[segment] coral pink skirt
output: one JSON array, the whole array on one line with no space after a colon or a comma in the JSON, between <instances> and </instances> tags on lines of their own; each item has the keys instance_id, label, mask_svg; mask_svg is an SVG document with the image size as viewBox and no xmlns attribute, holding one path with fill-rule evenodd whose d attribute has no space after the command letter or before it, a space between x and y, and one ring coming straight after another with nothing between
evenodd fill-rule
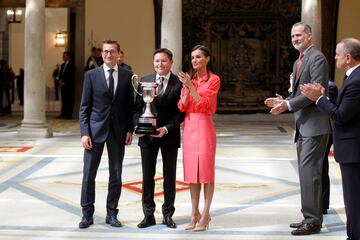
<instances>
[{"instance_id":1,"label":"coral pink skirt","mask_svg":"<svg viewBox=\"0 0 360 240\"><path fill-rule=\"evenodd\" d=\"M212 116L204 113L186 113L183 129L183 142L182 146L183 150L184 180L184 181L192 183L214 183L216 143L216 131L215 126L212 120Z\"/></svg>"}]
</instances>

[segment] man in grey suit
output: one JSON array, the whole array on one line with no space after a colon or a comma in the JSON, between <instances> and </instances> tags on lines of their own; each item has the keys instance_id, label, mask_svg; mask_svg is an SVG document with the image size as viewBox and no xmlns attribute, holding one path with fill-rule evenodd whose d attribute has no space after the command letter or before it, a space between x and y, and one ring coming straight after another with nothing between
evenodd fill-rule
<instances>
[{"instance_id":1,"label":"man in grey suit","mask_svg":"<svg viewBox=\"0 0 360 240\"><path fill-rule=\"evenodd\" d=\"M108 151L109 165L109 176L107 201L106 206L107 210L106 223L114 227L122 227L121 223L117 218L118 211L117 207L121 192L122 178L121 180L123 158L125 145L131 144L133 127L132 121L133 107L133 90L131 82L132 72L118 66L117 61L119 55L120 47L116 41L108 40L103 42L103 47L102 56L104 60L104 64L85 73L79 117L82 144L84 149L84 163L81 196L81 204L83 216L79 224L79 228L87 228L93 223L93 219L95 198L95 181L97 170L99 166L105 143Z\"/></svg>"},{"instance_id":2,"label":"man in grey suit","mask_svg":"<svg viewBox=\"0 0 360 240\"><path fill-rule=\"evenodd\" d=\"M297 151L299 174L301 193L301 209L304 218L301 222L290 224L290 228L297 228L290 233L293 235L305 235L317 233L321 231L323 218L322 213L322 184L321 180L323 159L326 148L328 137L331 131L328 117L317 108L314 102L301 94L299 86L302 84L316 82L324 86L328 86L328 64L323 54L315 48L312 42L312 38L311 27L303 22L300 22L293 25L291 32L291 38L293 46L299 51L299 59L294 63L293 70L293 81L291 94L288 98L284 99L279 95L275 98L269 98L265 100L265 104L273 109L269 113L276 115L289 110L294 112L296 132L295 137L295 141L297 145Z\"/></svg>"},{"instance_id":3,"label":"man in grey suit","mask_svg":"<svg viewBox=\"0 0 360 240\"><path fill-rule=\"evenodd\" d=\"M305 84L300 86L302 94L306 96L313 101L316 101L317 107L331 118L333 125L334 133L333 131L334 153L335 159L340 165L346 214L347 218L347 232L348 240L360 240L360 195L359 191L360 179L360 107L360 40L352 38L346 38L337 44L335 57L336 61L336 67L345 72L345 77L343 85L335 102L331 102L325 95L325 88L318 84Z\"/></svg>"}]
</instances>

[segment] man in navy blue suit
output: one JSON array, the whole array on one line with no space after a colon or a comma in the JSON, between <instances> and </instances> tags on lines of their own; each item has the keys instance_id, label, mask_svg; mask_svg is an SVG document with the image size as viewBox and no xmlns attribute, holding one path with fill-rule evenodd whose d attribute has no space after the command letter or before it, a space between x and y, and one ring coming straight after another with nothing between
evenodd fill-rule
<instances>
[{"instance_id":1,"label":"man in navy blue suit","mask_svg":"<svg viewBox=\"0 0 360 240\"><path fill-rule=\"evenodd\" d=\"M105 143L107 147L109 162L109 177L107 201L106 206L107 210L106 223L114 227L122 227L121 223L117 218L118 211L117 207L121 192L122 179L121 179L123 158L125 145L131 144L133 127L132 120L133 104L133 90L131 82L132 72L118 66L117 61L120 50L119 44L116 41L108 40L103 42L103 47L102 56L104 60L104 64L99 67L86 72L84 82L79 116L81 136L81 140L84 148L84 164L81 197L81 203L83 216L79 224L79 228L86 228L93 224L93 220L95 196L95 178Z\"/></svg>"},{"instance_id":2,"label":"man in navy blue suit","mask_svg":"<svg viewBox=\"0 0 360 240\"><path fill-rule=\"evenodd\" d=\"M348 240L360 240L360 194L359 190L360 182L360 107L360 40L352 38L346 38L337 44L335 57L337 68L343 70L346 74L342 88L337 98L336 103L332 103L325 95L325 90L320 84L305 84L301 86L301 91L303 95L316 102L317 107L331 118L333 125L333 132L334 152L335 160L339 162L342 176L343 190L345 208L347 219L347 230Z\"/></svg>"}]
</instances>

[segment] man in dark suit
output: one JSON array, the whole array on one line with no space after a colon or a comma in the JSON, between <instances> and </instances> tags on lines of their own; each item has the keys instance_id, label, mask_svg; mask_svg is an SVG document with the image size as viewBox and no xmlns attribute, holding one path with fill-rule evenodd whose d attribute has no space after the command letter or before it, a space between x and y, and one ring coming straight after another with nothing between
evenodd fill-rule
<instances>
[{"instance_id":1,"label":"man in dark suit","mask_svg":"<svg viewBox=\"0 0 360 240\"><path fill-rule=\"evenodd\" d=\"M294 63L293 70L293 87L292 92L289 97L284 100L281 96L274 98L265 99L265 104L272 108L270 112L275 115L283 112L289 110L294 112L296 132L295 139L297 146L298 163L301 195L301 209L304 218L301 222L290 224L290 228L297 228L290 233L293 235L305 235L317 233L321 231L323 218L322 213L322 185L321 181L323 160L329 134L331 131L328 117L317 108L314 102L313 102L301 94L299 86L305 83L318 82L324 86L328 86L328 65L325 56L312 45L312 38L311 27L302 22L293 25L291 32L291 38L293 46L299 51L299 59Z\"/></svg>"},{"instance_id":2,"label":"man in dark suit","mask_svg":"<svg viewBox=\"0 0 360 240\"><path fill-rule=\"evenodd\" d=\"M342 176L343 192L347 222L347 235L349 240L360 240L360 195L359 191L360 181L360 105L360 40L352 38L347 38L337 44L335 57L337 68L343 70L346 74L342 88L335 103L333 103L326 97L324 88L317 84L306 84L301 87L302 94L306 96L313 101L316 101L317 107L322 111L329 116L333 124L333 132L334 152L335 160L339 162Z\"/></svg>"},{"instance_id":3,"label":"man in dark suit","mask_svg":"<svg viewBox=\"0 0 360 240\"><path fill-rule=\"evenodd\" d=\"M120 49L120 54L119 56L118 63L120 66L129 70L132 71L132 67L124 62L125 55L123 51L121 50Z\"/></svg>"},{"instance_id":4,"label":"man in dark suit","mask_svg":"<svg viewBox=\"0 0 360 240\"><path fill-rule=\"evenodd\" d=\"M73 117L74 96L75 92L74 87L75 89L75 67L74 63L71 58L71 53L67 51L63 53L63 59L64 63L61 66L59 76L59 83L61 87L61 100L62 104L61 108L61 112L60 116L57 117L60 119L72 119Z\"/></svg>"},{"instance_id":5,"label":"man in dark suit","mask_svg":"<svg viewBox=\"0 0 360 240\"><path fill-rule=\"evenodd\" d=\"M329 137L323 162L322 177L322 200L323 214L327 214L327 210L329 209L330 189L330 180L328 172L329 172L329 162L328 158L332 144L333 144L332 135L330 133ZM328 95L331 102L335 103L338 93L338 89L335 83L331 80L329 80L328 85Z\"/></svg>"},{"instance_id":6,"label":"man in dark suit","mask_svg":"<svg viewBox=\"0 0 360 240\"><path fill-rule=\"evenodd\" d=\"M133 105L133 91L131 81L132 72L117 66L117 60L120 49L119 44L115 41L108 40L103 42L103 51L104 65L86 72L85 77L80 108L80 124L81 138L84 149L84 164L81 197L81 203L83 215L79 228L86 228L93 224L93 220L95 196L95 179L105 142L107 147L109 162L109 177L107 202L106 206L107 210L106 223L114 227L122 227L121 223L117 218L118 211L117 207L121 192L122 181L121 176L125 145L131 144L133 127L132 123Z\"/></svg>"},{"instance_id":7,"label":"man in dark suit","mask_svg":"<svg viewBox=\"0 0 360 240\"><path fill-rule=\"evenodd\" d=\"M147 135L139 137L139 145L141 149L143 179L142 196L142 204L145 217L138 225L139 228L145 228L156 224L154 213L156 207L154 200L154 187L155 185L154 178L156 170L156 164L159 148L161 151L163 166L163 173L164 203L162 206L163 220L163 224L170 228L176 228L176 224L172 219L175 209L174 205L176 188L175 184L176 178L176 166L178 150L180 146L180 125L185 116L179 110L177 106L180 96L182 85L178 78L170 71L172 64L172 52L164 47L155 51L153 55L155 73L143 78L142 81L147 82L158 82L157 95L151 104L151 108L157 119L157 135ZM139 117L143 111L144 103L142 97L138 95L136 99L136 108L137 112L134 115L134 121L136 125Z\"/></svg>"}]
</instances>

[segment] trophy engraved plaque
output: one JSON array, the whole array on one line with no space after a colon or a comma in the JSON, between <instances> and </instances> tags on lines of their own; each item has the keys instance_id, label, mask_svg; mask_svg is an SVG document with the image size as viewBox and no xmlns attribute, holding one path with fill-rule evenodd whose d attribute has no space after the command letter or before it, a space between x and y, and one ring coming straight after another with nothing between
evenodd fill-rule
<instances>
[{"instance_id":1,"label":"trophy engraved plaque","mask_svg":"<svg viewBox=\"0 0 360 240\"><path fill-rule=\"evenodd\" d=\"M151 112L151 104L156 96L156 95L155 91L158 84L154 82L142 82L140 77L138 75L134 74L132 77L132 84L135 91L138 95L142 96L143 100L145 103L145 109L141 116L139 117L138 124L135 128L135 134L142 134L155 135L157 134L156 119L155 115ZM142 89L142 93L139 93L137 89L138 89L139 85Z\"/></svg>"}]
</instances>

